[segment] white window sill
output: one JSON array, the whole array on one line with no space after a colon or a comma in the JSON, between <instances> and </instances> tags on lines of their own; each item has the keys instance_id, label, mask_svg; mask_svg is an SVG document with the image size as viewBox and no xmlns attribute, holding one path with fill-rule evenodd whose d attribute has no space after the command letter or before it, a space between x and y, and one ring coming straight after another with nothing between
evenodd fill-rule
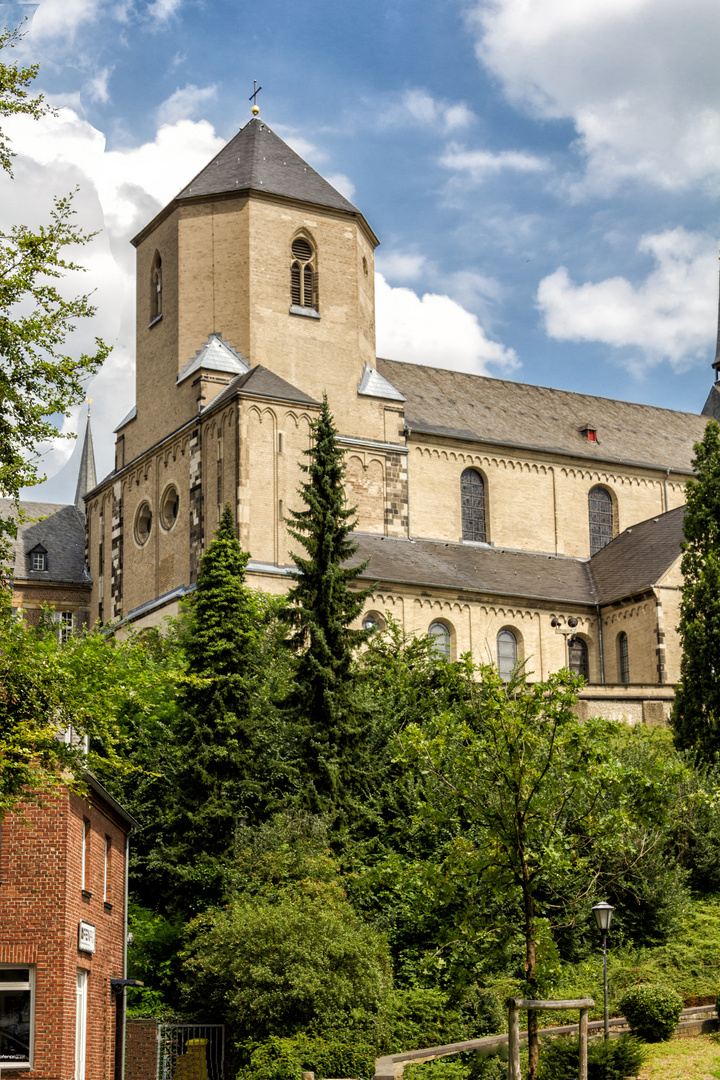
<instances>
[{"instance_id":1,"label":"white window sill","mask_svg":"<svg viewBox=\"0 0 720 1080\"><path fill-rule=\"evenodd\" d=\"M312 308L303 307L294 305L291 305L289 312L290 314L312 318L316 319L320 319L320 315L319 312Z\"/></svg>"}]
</instances>

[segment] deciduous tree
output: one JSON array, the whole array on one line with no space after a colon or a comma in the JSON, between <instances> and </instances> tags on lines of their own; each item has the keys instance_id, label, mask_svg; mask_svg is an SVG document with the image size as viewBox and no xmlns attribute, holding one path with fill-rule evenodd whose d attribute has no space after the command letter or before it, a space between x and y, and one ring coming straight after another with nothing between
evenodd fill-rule
<instances>
[{"instance_id":1,"label":"deciduous tree","mask_svg":"<svg viewBox=\"0 0 720 1080\"><path fill-rule=\"evenodd\" d=\"M0 420L0 494L18 501L20 489L43 480L38 464L38 447L46 440L59 437L54 416L65 413L84 398L87 379L99 369L110 350L98 337L93 352L73 355L67 344L79 320L90 318L96 313L87 293L67 299L56 283L59 279L83 269L68 253L70 249L87 244L94 234L83 231L73 221L72 195L56 198L48 223L35 230L24 224L15 224L7 231L0 231ZM37 64L25 68L0 61L0 117L21 113L37 118L50 111L40 96L31 98L26 90L37 75ZM0 519L0 557L6 559L9 553L8 538L15 535L17 518ZM0 131L0 167L12 177L10 142ZM19 32L6 30L0 34L0 51L17 45Z\"/></svg>"}]
</instances>

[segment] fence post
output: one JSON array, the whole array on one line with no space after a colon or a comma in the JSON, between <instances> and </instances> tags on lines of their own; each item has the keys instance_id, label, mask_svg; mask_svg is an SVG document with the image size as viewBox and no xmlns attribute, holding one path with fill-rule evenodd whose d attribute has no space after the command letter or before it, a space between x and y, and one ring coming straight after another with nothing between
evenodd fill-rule
<instances>
[{"instance_id":1,"label":"fence post","mask_svg":"<svg viewBox=\"0 0 720 1080\"><path fill-rule=\"evenodd\" d=\"M521 1080L519 1051L520 1047L519 1011L516 998L509 998L507 1002L508 1008L508 1080Z\"/></svg>"},{"instance_id":2,"label":"fence post","mask_svg":"<svg viewBox=\"0 0 720 1080\"><path fill-rule=\"evenodd\" d=\"M587 1059L588 1051L588 1008L581 1008L579 1016L579 1069L578 1080L588 1080L588 1063Z\"/></svg>"}]
</instances>

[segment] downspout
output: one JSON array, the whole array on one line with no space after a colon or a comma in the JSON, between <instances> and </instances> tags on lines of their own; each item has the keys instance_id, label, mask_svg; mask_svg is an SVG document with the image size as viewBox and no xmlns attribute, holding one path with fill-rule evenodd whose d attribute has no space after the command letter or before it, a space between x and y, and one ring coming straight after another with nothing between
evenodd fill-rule
<instances>
[{"instance_id":1,"label":"downspout","mask_svg":"<svg viewBox=\"0 0 720 1080\"><path fill-rule=\"evenodd\" d=\"M407 487L407 535L408 541L411 537L410 516L410 465L409 440L412 432L410 427L406 424L406 446L408 447L407 464L406 470L407 474L406 489Z\"/></svg>"},{"instance_id":2,"label":"downspout","mask_svg":"<svg viewBox=\"0 0 720 1080\"><path fill-rule=\"evenodd\" d=\"M123 979L127 979L127 959L128 925L129 879L129 861L130 833L126 835L125 848L124 916L123 921L124 930L123 949ZM117 1017L121 1027L120 1064L119 1080L125 1080L126 1015L126 997L127 991L124 985L118 1000L119 1010L123 1015Z\"/></svg>"},{"instance_id":3,"label":"downspout","mask_svg":"<svg viewBox=\"0 0 720 1080\"><path fill-rule=\"evenodd\" d=\"M671 469L668 467L666 470L666 474L663 481L664 487L664 507L666 513L669 509L668 494L668 480Z\"/></svg>"},{"instance_id":4,"label":"downspout","mask_svg":"<svg viewBox=\"0 0 720 1080\"><path fill-rule=\"evenodd\" d=\"M596 607L598 630L599 660L600 660L600 678L601 686L605 684L604 654L603 639L602 621L600 604L596 604Z\"/></svg>"}]
</instances>

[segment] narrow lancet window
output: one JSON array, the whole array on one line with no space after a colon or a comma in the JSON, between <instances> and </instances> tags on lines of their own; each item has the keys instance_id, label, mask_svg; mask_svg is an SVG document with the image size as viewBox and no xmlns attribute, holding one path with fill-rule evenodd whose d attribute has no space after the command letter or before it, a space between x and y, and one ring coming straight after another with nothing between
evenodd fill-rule
<instances>
[{"instance_id":1,"label":"narrow lancet window","mask_svg":"<svg viewBox=\"0 0 720 1080\"><path fill-rule=\"evenodd\" d=\"M614 512L612 498L609 492L603 488L598 486L592 488L589 493L588 498L590 545L590 552L591 556L609 543L614 538Z\"/></svg>"},{"instance_id":2,"label":"narrow lancet window","mask_svg":"<svg viewBox=\"0 0 720 1080\"><path fill-rule=\"evenodd\" d=\"M156 253L153 263L151 277L151 304L150 321L152 322L159 318L162 314L162 260L160 254Z\"/></svg>"},{"instance_id":3,"label":"narrow lancet window","mask_svg":"<svg viewBox=\"0 0 720 1080\"><path fill-rule=\"evenodd\" d=\"M463 540L486 542L485 484L482 476L474 469L470 468L463 471L461 478L461 494L462 536Z\"/></svg>"}]
</instances>

